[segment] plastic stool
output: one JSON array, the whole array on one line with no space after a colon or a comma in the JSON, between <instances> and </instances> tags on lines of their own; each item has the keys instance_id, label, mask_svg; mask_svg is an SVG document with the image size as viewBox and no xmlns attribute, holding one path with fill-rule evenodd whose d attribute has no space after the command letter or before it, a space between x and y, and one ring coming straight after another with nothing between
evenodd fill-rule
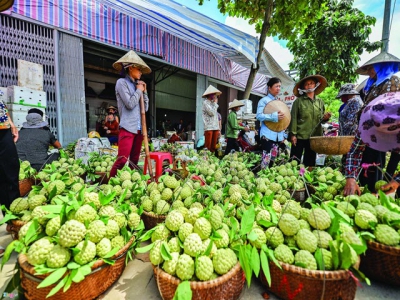
<instances>
[{"instance_id":1,"label":"plastic stool","mask_svg":"<svg viewBox=\"0 0 400 300\"><path fill-rule=\"evenodd\" d=\"M150 159L155 161L156 165L155 170L156 168L155 175L155 179L158 180L158 178L162 175L163 169L163 163L166 159L171 165L173 162L172 156L170 153L166 152L150 152ZM148 164L146 156L145 158L144 166L143 170L143 174L147 174L148 168Z\"/></svg>"}]
</instances>

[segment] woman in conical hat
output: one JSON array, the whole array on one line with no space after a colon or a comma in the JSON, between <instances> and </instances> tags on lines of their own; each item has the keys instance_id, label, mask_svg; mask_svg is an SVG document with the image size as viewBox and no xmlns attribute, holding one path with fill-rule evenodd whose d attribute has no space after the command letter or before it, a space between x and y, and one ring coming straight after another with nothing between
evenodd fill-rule
<instances>
[{"instance_id":1,"label":"woman in conical hat","mask_svg":"<svg viewBox=\"0 0 400 300\"><path fill-rule=\"evenodd\" d=\"M349 195L361 192L356 181L357 175L360 174L358 178L361 185L367 185L369 190L375 192L375 183L384 177L380 169L386 165L386 151L380 151L383 149L376 149L372 144L366 145L362 138L360 131L358 131L349 152L346 157L345 171L346 183L344 190L345 195ZM364 101L364 105L358 117L360 117L362 111L373 101L381 95L391 92L400 92L400 78L395 75L400 69L400 59L390 53L382 52L368 61L356 70L357 74L369 76L364 88L361 92ZM386 169L385 180L391 180L400 160L400 156L397 152L392 152ZM360 172L360 166L369 166L365 172Z\"/></svg>"},{"instance_id":2,"label":"woman in conical hat","mask_svg":"<svg viewBox=\"0 0 400 300\"><path fill-rule=\"evenodd\" d=\"M237 142L237 141L239 130L244 130L248 132L250 128L239 125L237 119L237 111L239 111L240 107L244 106L243 102L241 102L236 99L235 99L230 103L229 108L231 111L228 116L226 129L227 145L225 151L225 155L229 154L232 150L239 151L239 146Z\"/></svg>"},{"instance_id":3,"label":"woman in conical hat","mask_svg":"<svg viewBox=\"0 0 400 300\"><path fill-rule=\"evenodd\" d=\"M126 76L117 80L115 89L118 106L118 110L120 117L120 128L118 140L118 157L113 166L110 172L110 177L114 177L117 173L117 169L122 169L129 157L130 163L131 168L138 164L143 138L141 131L141 117L140 100L143 95L145 110L148 110L149 99L147 93L147 86L145 82L141 80L142 74L148 74L152 71L147 64L133 51L131 50L112 65L116 70L125 72Z\"/></svg>"},{"instance_id":4,"label":"woman in conical hat","mask_svg":"<svg viewBox=\"0 0 400 300\"><path fill-rule=\"evenodd\" d=\"M211 85L210 85L204 93L202 97L206 99L203 103L202 113L204 125L205 147L213 153L215 152L216 148L217 141L220 134L220 130L218 118L218 111L217 113L218 105L218 97L223 93L217 89Z\"/></svg>"},{"instance_id":5,"label":"woman in conical hat","mask_svg":"<svg viewBox=\"0 0 400 300\"><path fill-rule=\"evenodd\" d=\"M293 159L300 161L302 156L304 165L312 167L315 166L316 160L316 152L311 149L310 144L310 136L322 136L322 128L320 125L321 120L324 122L328 121L331 116L330 112L325 112L325 105L321 98L317 97L327 86L327 81L322 75L311 75L300 80L294 87L293 92L298 98L294 102L291 111L291 121L289 127L289 137L292 144L290 156Z\"/></svg>"}]
</instances>

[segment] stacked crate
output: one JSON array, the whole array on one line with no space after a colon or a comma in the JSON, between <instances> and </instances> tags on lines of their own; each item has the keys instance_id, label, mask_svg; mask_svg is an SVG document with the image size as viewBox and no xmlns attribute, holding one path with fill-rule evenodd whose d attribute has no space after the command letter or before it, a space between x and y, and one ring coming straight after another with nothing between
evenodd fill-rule
<instances>
[{"instance_id":1,"label":"stacked crate","mask_svg":"<svg viewBox=\"0 0 400 300\"><path fill-rule=\"evenodd\" d=\"M18 60L18 85L8 86L6 90L6 100L5 102L9 110L10 115L15 125L19 129L21 129L23 123L26 122L26 117L30 108L37 108L41 110L45 113L47 102L46 92L43 91L43 67L42 65L20 60ZM1 89L4 93L4 88Z\"/></svg>"}]
</instances>

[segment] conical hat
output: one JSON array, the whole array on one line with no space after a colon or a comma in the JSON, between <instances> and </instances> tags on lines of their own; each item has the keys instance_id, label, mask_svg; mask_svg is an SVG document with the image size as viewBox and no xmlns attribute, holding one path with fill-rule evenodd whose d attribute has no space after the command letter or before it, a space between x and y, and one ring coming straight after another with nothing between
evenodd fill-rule
<instances>
[{"instance_id":1,"label":"conical hat","mask_svg":"<svg viewBox=\"0 0 400 300\"><path fill-rule=\"evenodd\" d=\"M399 66L399 70L400 68L400 59L395 56L391 54L386 52L382 52L368 61L363 65L356 70L357 73L361 75L368 75L368 66L378 63L389 62L397 63Z\"/></svg>"},{"instance_id":2,"label":"conical hat","mask_svg":"<svg viewBox=\"0 0 400 300\"><path fill-rule=\"evenodd\" d=\"M202 97L204 98L208 95L213 94L217 94L218 96L222 94L223 93L214 87L215 86L210 85L209 86L203 94Z\"/></svg>"},{"instance_id":3,"label":"conical hat","mask_svg":"<svg viewBox=\"0 0 400 300\"><path fill-rule=\"evenodd\" d=\"M14 4L14 0L1 0L0 3L0 12L4 11L8 9Z\"/></svg>"},{"instance_id":4,"label":"conical hat","mask_svg":"<svg viewBox=\"0 0 400 300\"><path fill-rule=\"evenodd\" d=\"M151 70L149 66L132 50L131 50L113 64L114 69L121 71L124 66L124 68L131 65L132 65L139 68L143 74L147 74L151 73Z\"/></svg>"},{"instance_id":5,"label":"conical hat","mask_svg":"<svg viewBox=\"0 0 400 300\"><path fill-rule=\"evenodd\" d=\"M298 90L300 88L304 89L303 85L306 80L311 79L316 79L320 84L316 89L314 93L316 95L320 94L327 86L327 81L324 76L318 75L313 75L305 77L298 82L295 86L293 90L293 92L296 97L300 97L301 96Z\"/></svg>"},{"instance_id":6,"label":"conical hat","mask_svg":"<svg viewBox=\"0 0 400 300\"><path fill-rule=\"evenodd\" d=\"M240 101L236 99L233 100L233 101L229 103L229 109L231 109L237 107L241 107L245 105Z\"/></svg>"},{"instance_id":7,"label":"conical hat","mask_svg":"<svg viewBox=\"0 0 400 300\"><path fill-rule=\"evenodd\" d=\"M275 112L281 111L284 115L284 119L277 121L279 122L264 121L264 124L271 130L275 132L279 132L286 129L289 125L291 120L291 116L290 111L287 105L283 102L279 100L273 100L268 103L265 107L263 113L266 114L271 114Z\"/></svg>"}]
</instances>

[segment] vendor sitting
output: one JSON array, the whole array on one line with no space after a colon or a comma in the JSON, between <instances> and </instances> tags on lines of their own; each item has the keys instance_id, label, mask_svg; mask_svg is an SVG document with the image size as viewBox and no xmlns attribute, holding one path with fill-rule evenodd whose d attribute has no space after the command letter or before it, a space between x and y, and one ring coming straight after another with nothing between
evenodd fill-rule
<instances>
[{"instance_id":1,"label":"vendor sitting","mask_svg":"<svg viewBox=\"0 0 400 300\"><path fill-rule=\"evenodd\" d=\"M48 152L49 146L51 145L58 149L62 148L60 143L48 128L48 123L42 119L42 115L36 112L30 112L26 117L26 122L24 122L19 134L19 138L16 144L18 155L21 160L26 160L30 162L32 167L38 171L47 164L59 158L59 153L53 153L49 155Z\"/></svg>"},{"instance_id":2,"label":"vendor sitting","mask_svg":"<svg viewBox=\"0 0 400 300\"><path fill-rule=\"evenodd\" d=\"M113 106L109 106L107 109L107 115L104 121L103 128L105 132L105 136L109 139L111 145L112 144L117 144L118 142L119 128L119 119L117 115L116 116L117 108Z\"/></svg>"}]
</instances>

